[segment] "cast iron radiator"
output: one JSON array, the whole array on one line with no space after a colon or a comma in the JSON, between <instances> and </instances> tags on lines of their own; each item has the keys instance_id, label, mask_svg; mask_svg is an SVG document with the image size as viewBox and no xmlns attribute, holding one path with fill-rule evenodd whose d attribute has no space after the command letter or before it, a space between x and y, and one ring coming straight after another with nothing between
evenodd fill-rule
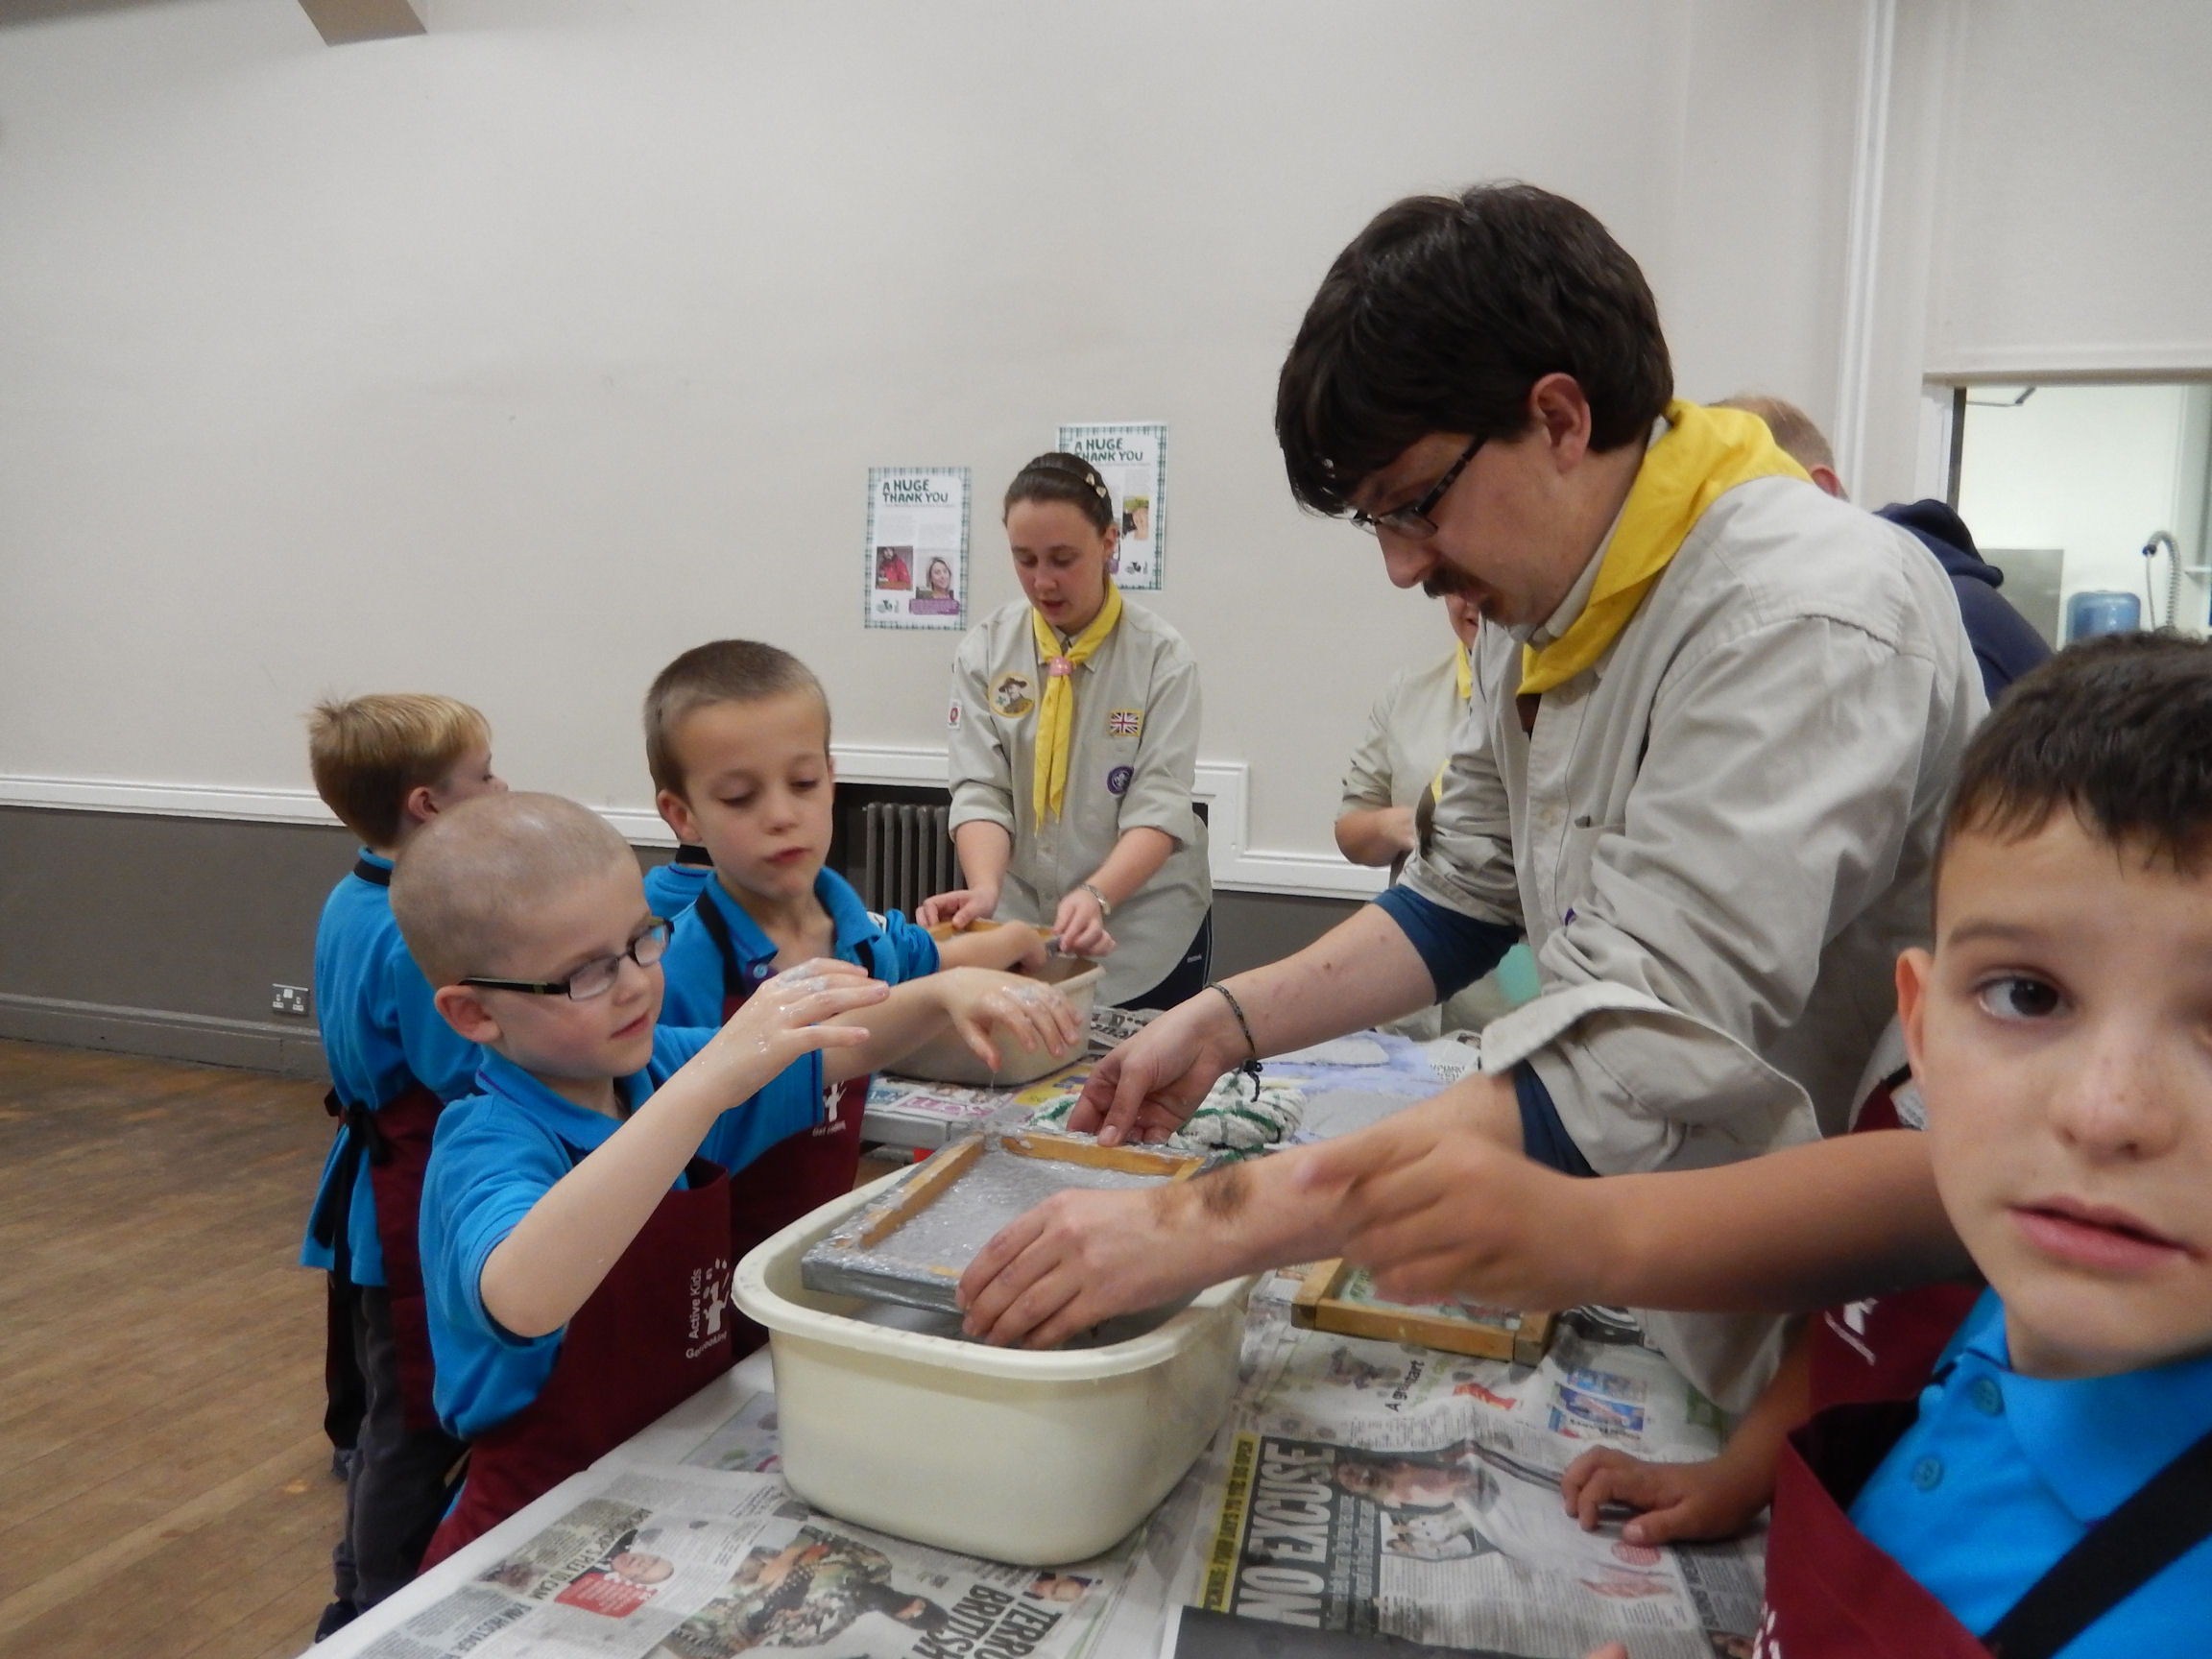
<instances>
[{"instance_id":1,"label":"cast iron radiator","mask_svg":"<svg viewBox=\"0 0 2212 1659\"><path fill-rule=\"evenodd\" d=\"M858 888L869 909L880 913L898 908L911 917L925 899L961 886L961 878L949 830L949 805L870 803L862 808L863 841Z\"/></svg>"}]
</instances>

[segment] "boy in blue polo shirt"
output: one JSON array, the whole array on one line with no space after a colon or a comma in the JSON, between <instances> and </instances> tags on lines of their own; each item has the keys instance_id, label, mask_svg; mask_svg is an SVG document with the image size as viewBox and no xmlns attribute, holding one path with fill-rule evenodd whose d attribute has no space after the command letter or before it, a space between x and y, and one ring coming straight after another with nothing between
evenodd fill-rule
<instances>
[{"instance_id":1,"label":"boy in blue polo shirt","mask_svg":"<svg viewBox=\"0 0 2212 1659\"><path fill-rule=\"evenodd\" d=\"M394 856L423 825L465 799L506 787L492 772L489 727L478 710L447 697L392 693L320 704L309 718L309 758L318 794L364 844L351 870L329 895L318 927L315 965L316 1010L333 1087L327 1102L342 1123L325 1168L301 1261L329 1273L325 1426L336 1445L349 1452L344 1527L333 1553L334 1597L318 1628L325 1636L408 1581L444 1506L445 1479L461 1449L436 1423L416 1248L416 1211L433 1125L443 1101L470 1092L479 1056L442 1018L391 917L388 890Z\"/></svg>"},{"instance_id":2,"label":"boy in blue polo shirt","mask_svg":"<svg viewBox=\"0 0 2212 1659\"><path fill-rule=\"evenodd\" d=\"M977 993L1008 983L1000 970L1044 965L1046 945L1033 928L1008 926L938 942L900 913L873 916L845 878L825 868L832 833L834 788L827 699L815 676L788 652L753 640L720 640L686 651L657 676L644 704L645 744L660 810L682 843L704 847L711 861L698 900L679 918L665 962L668 1020L683 1024L716 1024L778 971L817 956L856 963L895 989L893 1007L935 997L944 987L917 983L951 969L989 970L982 975L953 974L953 983L973 980ZM742 1249L851 1189L856 1172L868 1078L858 1074L825 1099L822 1116L757 1164L737 1184ZM1012 994L1058 1005L1060 998L1031 984ZM916 1027L915 1046L933 1033L933 1025Z\"/></svg>"},{"instance_id":3,"label":"boy in blue polo shirt","mask_svg":"<svg viewBox=\"0 0 2212 1659\"><path fill-rule=\"evenodd\" d=\"M733 1363L733 1227L728 1178L815 1118L824 1085L869 1067L957 1002L963 1027L1043 1042L1049 1007L1013 1000L1000 989L956 998L952 985L896 1009L885 987L853 965L814 959L771 979L727 1025L684 1030L659 1022L669 925L648 909L635 854L603 818L558 796L516 794L469 802L422 830L397 864L392 909L445 1021L484 1051L476 1091L441 1118L422 1198L421 1238L440 1419L471 1446L468 1480L424 1558L431 1565L610 1450Z\"/></svg>"}]
</instances>

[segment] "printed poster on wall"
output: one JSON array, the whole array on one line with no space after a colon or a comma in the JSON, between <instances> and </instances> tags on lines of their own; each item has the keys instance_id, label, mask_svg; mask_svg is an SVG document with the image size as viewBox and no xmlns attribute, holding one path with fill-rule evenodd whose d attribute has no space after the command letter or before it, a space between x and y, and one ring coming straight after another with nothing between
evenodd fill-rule
<instances>
[{"instance_id":1,"label":"printed poster on wall","mask_svg":"<svg viewBox=\"0 0 2212 1659\"><path fill-rule=\"evenodd\" d=\"M870 469L864 570L864 625L871 628L960 630L965 624L971 477L968 468L891 467Z\"/></svg>"},{"instance_id":2,"label":"printed poster on wall","mask_svg":"<svg viewBox=\"0 0 2212 1659\"><path fill-rule=\"evenodd\" d=\"M1116 563L1111 567L1118 585L1124 589L1158 589L1162 587L1166 513L1165 506L1166 426L1159 422L1064 424L1058 428L1058 448L1091 462L1101 473L1120 520L1120 537Z\"/></svg>"}]
</instances>

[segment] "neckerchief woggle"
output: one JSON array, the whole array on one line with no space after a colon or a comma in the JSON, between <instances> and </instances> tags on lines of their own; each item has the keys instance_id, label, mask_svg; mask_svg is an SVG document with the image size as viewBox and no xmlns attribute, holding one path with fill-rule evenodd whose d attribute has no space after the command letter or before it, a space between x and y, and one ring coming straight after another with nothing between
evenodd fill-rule
<instances>
[{"instance_id":1,"label":"neckerchief woggle","mask_svg":"<svg viewBox=\"0 0 2212 1659\"><path fill-rule=\"evenodd\" d=\"M1124 607L1117 586L1107 579L1104 602L1095 616L1063 653L1056 634L1038 612L1031 610L1034 641L1046 667L1046 685L1035 734L1033 768L1033 809L1038 822L1062 815L1070 757L1074 708L1073 676L1075 669L1096 653L1117 627Z\"/></svg>"},{"instance_id":2,"label":"neckerchief woggle","mask_svg":"<svg viewBox=\"0 0 2212 1659\"><path fill-rule=\"evenodd\" d=\"M1713 500L1737 485L1765 476L1789 476L1810 481L1807 470L1778 446L1763 420L1741 410L1711 408L1673 399L1664 412L1670 429L1647 449L1583 611L1561 636L1540 649L1525 645L1520 694L1548 691L1592 665L1623 632L1645 597Z\"/></svg>"}]
</instances>

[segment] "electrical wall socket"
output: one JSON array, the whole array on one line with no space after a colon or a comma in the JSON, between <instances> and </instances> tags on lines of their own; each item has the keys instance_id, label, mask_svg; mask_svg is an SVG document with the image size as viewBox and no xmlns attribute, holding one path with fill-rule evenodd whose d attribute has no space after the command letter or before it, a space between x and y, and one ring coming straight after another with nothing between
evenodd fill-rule
<instances>
[{"instance_id":1,"label":"electrical wall socket","mask_svg":"<svg viewBox=\"0 0 2212 1659\"><path fill-rule=\"evenodd\" d=\"M273 984L272 1010L277 1014L306 1018L311 1012L311 993L308 987L280 984Z\"/></svg>"}]
</instances>

